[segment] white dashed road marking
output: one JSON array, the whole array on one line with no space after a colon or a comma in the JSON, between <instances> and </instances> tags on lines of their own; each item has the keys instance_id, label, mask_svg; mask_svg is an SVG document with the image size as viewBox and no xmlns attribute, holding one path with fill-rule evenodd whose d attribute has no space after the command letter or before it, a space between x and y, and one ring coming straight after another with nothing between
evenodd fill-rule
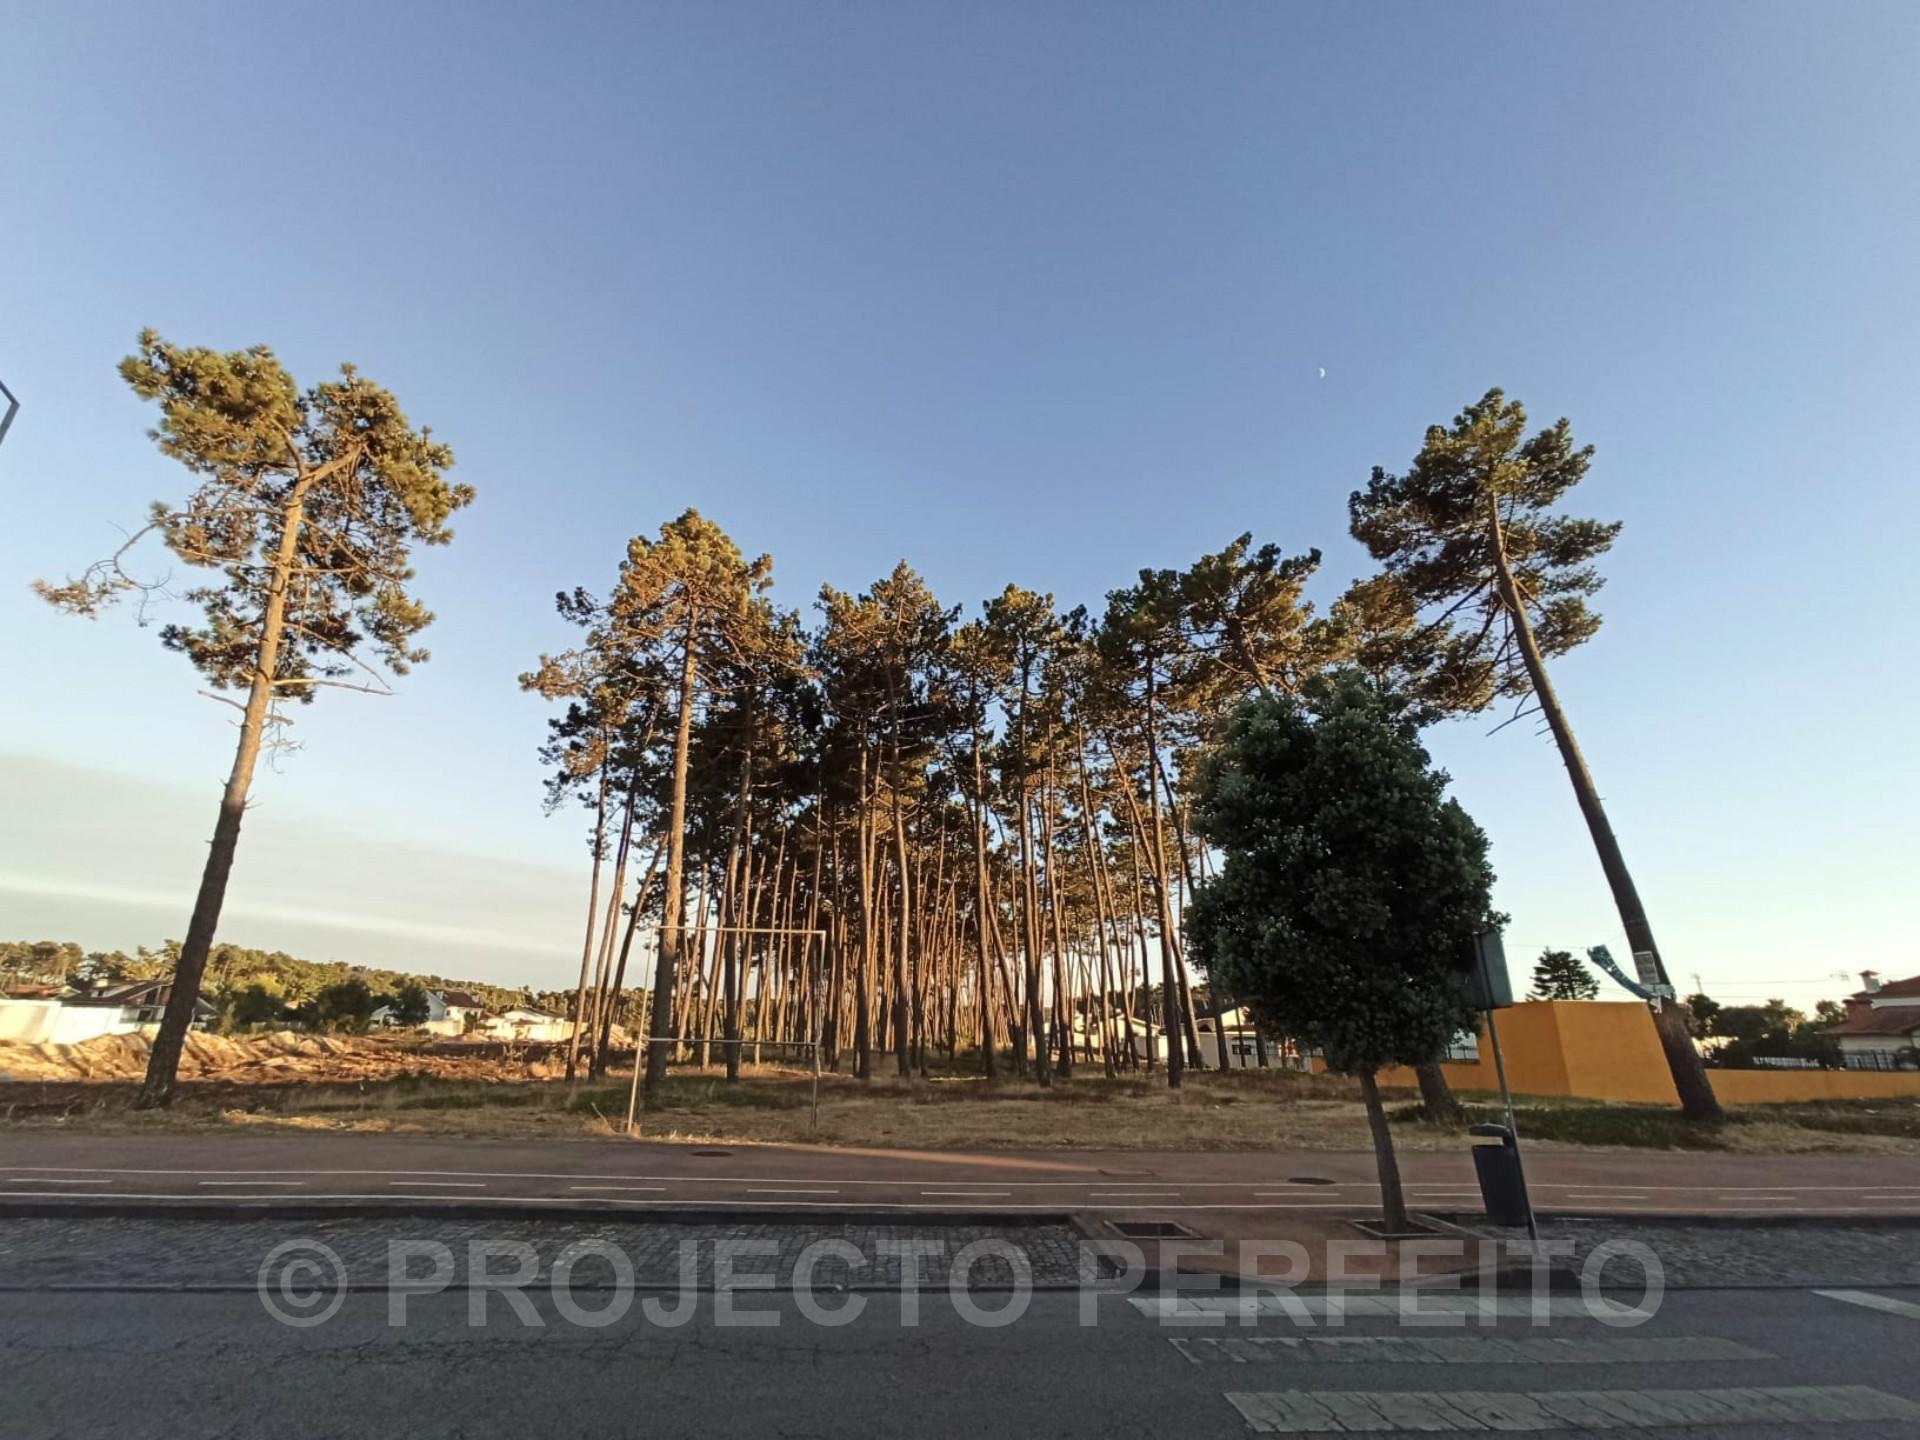
<instances>
[{"instance_id":1,"label":"white dashed road marking","mask_svg":"<svg viewBox=\"0 0 1920 1440\"><path fill-rule=\"evenodd\" d=\"M1692 1426L1859 1421L1920 1421L1920 1404L1865 1386L1808 1386L1804 1387L1532 1392L1380 1392L1340 1391L1228 1392L1225 1396L1257 1434L1313 1434L1376 1431L1475 1432L1498 1431L1548 1432Z\"/></svg>"},{"instance_id":2,"label":"white dashed road marking","mask_svg":"<svg viewBox=\"0 0 1920 1440\"><path fill-rule=\"evenodd\" d=\"M114 1182L104 1179L87 1180L62 1177L9 1177L8 1184L19 1184L58 1185L62 1184L109 1185Z\"/></svg>"},{"instance_id":3,"label":"white dashed road marking","mask_svg":"<svg viewBox=\"0 0 1920 1440\"><path fill-rule=\"evenodd\" d=\"M1854 1290L1816 1290L1815 1293L1827 1298L1907 1318L1920 1319L1920 1305L1864 1291Z\"/></svg>"},{"instance_id":4,"label":"white dashed road marking","mask_svg":"<svg viewBox=\"0 0 1920 1440\"><path fill-rule=\"evenodd\" d=\"M250 1188L259 1187L296 1188L302 1186L305 1182L278 1180L248 1180L216 1181L204 1180L197 1183L204 1187L235 1187Z\"/></svg>"},{"instance_id":5,"label":"white dashed road marking","mask_svg":"<svg viewBox=\"0 0 1920 1440\"><path fill-rule=\"evenodd\" d=\"M574 1185L569 1187L572 1191L604 1192L650 1192L657 1193L663 1191L665 1187L640 1185L634 1186L612 1185Z\"/></svg>"},{"instance_id":6,"label":"white dashed road marking","mask_svg":"<svg viewBox=\"0 0 1920 1440\"><path fill-rule=\"evenodd\" d=\"M1518 1364L1645 1364L1770 1360L1772 1355L1719 1337L1700 1336L1589 1338L1506 1337L1495 1335L1456 1335L1443 1337L1361 1336L1261 1336L1241 1338L1168 1338L1171 1346L1193 1364L1309 1363Z\"/></svg>"},{"instance_id":7,"label":"white dashed road marking","mask_svg":"<svg viewBox=\"0 0 1920 1440\"><path fill-rule=\"evenodd\" d=\"M404 1186L422 1188L486 1188L484 1182L476 1181L445 1181L414 1180L410 1181L388 1181L391 1186Z\"/></svg>"}]
</instances>

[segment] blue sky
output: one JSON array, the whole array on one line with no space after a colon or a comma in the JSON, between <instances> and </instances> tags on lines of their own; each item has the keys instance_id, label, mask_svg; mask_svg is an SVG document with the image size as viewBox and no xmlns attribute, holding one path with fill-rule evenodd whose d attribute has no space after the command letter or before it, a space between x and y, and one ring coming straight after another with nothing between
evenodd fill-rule
<instances>
[{"instance_id":1,"label":"blue sky","mask_svg":"<svg viewBox=\"0 0 1920 1440\"><path fill-rule=\"evenodd\" d=\"M1844 993L1835 971L1920 972L1910 908L1919 786L1910 743L1920 316L1920 14L1910 5L777 4L235 7L9 5L0 69L0 376L26 404L1 454L0 788L0 930L123 945L181 933L230 746L229 714L125 615L90 626L46 612L25 585L95 558L180 478L142 439L148 420L112 368L143 324L189 344L270 343L302 378L353 360L452 445L481 499L420 569L435 656L386 701L334 695L298 718L303 747L257 786L224 931L231 939L492 978L564 983L582 847L572 820L541 818L534 752L545 712L512 679L563 638L551 593L609 579L626 538L694 504L775 560L781 600L804 606L822 581L856 589L907 557L949 602L975 602L1012 580L1091 605L1143 565L1178 565L1242 532L1325 553L1322 603L1367 566L1345 531L1345 495L1494 383L1599 448L1577 508L1627 523L1606 568L1605 629L1556 673L1674 971L1729 999ZM1562 770L1543 736L1457 722L1432 741L1493 843L1512 951L1622 941Z\"/></svg>"}]
</instances>

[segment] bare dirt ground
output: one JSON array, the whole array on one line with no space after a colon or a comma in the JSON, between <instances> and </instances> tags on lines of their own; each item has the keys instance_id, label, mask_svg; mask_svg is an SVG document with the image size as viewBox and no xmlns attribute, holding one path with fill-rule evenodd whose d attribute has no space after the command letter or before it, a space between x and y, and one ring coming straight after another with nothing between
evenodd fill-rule
<instances>
[{"instance_id":1,"label":"bare dirt ground","mask_svg":"<svg viewBox=\"0 0 1920 1440\"><path fill-rule=\"evenodd\" d=\"M293 1081L376 1081L412 1076L495 1081L541 1079L560 1072L550 1046L509 1046L497 1043L410 1036L349 1036L280 1031L228 1037L197 1031L188 1035L180 1069L182 1078L268 1085ZM144 1075L152 1045L146 1035L107 1035L73 1045L0 1043L0 1082L137 1080Z\"/></svg>"},{"instance_id":2,"label":"bare dirt ground","mask_svg":"<svg viewBox=\"0 0 1920 1440\"><path fill-rule=\"evenodd\" d=\"M575 1138L614 1133L623 1126L628 1093L627 1075L570 1086L563 1081L564 1047L512 1047L456 1041L282 1034L246 1037L192 1036L176 1105L163 1115L131 1109L147 1047L138 1037L113 1037L76 1047L0 1047L0 1123L106 1132L258 1128L454 1136ZM1363 1150L1370 1144L1356 1086L1347 1078L1286 1071L1189 1074L1181 1092L1169 1092L1160 1076L1107 1077L1086 1067L1044 1089L1019 1078L988 1084L972 1074L950 1072L917 1079L822 1077L816 1123L808 1072L776 1066L750 1067L731 1085L716 1068L676 1068L659 1104L642 1118L644 1133L656 1139L920 1149ZM1530 1145L1552 1148L1650 1148L1772 1153L1920 1153L1920 1106L1894 1103L1754 1108L1717 1127L1692 1127L1662 1108L1526 1098L1520 1126ZM1408 1095L1393 1097L1398 1145L1410 1150L1454 1150L1462 1143L1461 1131L1420 1122ZM1465 1096L1471 1121L1497 1117L1489 1096Z\"/></svg>"}]
</instances>

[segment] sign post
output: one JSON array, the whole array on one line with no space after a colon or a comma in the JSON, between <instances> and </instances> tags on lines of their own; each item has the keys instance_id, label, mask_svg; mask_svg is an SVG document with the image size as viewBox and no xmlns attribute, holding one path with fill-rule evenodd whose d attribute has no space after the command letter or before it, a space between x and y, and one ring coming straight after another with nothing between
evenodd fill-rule
<instances>
[{"instance_id":1,"label":"sign post","mask_svg":"<svg viewBox=\"0 0 1920 1440\"><path fill-rule=\"evenodd\" d=\"M1537 1222L1526 1185L1520 1151L1517 1122L1498 1034L1495 1012L1513 1005L1512 989L1500 932L1492 929L1475 938L1476 964L1473 974L1476 1005L1484 1012L1517 1176L1523 1203L1530 1245L1537 1255L1539 1242Z\"/></svg>"}]
</instances>

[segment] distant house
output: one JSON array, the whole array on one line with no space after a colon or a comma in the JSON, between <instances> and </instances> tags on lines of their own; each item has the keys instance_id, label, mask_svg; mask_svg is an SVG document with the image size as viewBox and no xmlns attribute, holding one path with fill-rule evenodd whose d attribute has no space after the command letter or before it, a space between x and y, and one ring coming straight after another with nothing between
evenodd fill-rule
<instances>
[{"instance_id":1,"label":"distant house","mask_svg":"<svg viewBox=\"0 0 1920 1440\"><path fill-rule=\"evenodd\" d=\"M1915 1050L1920 1050L1920 976L1883 983L1875 971L1862 972L1863 989L1845 1000L1843 1019L1825 1032L1838 1042L1843 1062L1849 1068L1870 1069L1920 1068Z\"/></svg>"},{"instance_id":2,"label":"distant house","mask_svg":"<svg viewBox=\"0 0 1920 1440\"><path fill-rule=\"evenodd\" d=\"M428 1018L419 1028L434 1035L456 1038L466 1037L500 1041L564 1041L572 1035L571 1022L547 1010L518 1003L498 1012L489 1009L479 998L464 990L427 990ZM391 1024L391 1007L382 1007L374 1012L374 1023Z\"/></svg>"},{"instance_id":3,"label":"distant house","mask_svg":"<svg viewBox=\"0 0 1920 1440\"><path fill-rule=\"evenodd\" d=\"M484 1032L489 1038L518 1041L556 1042L570 1039L573 1027L571 1022L549 1011L529 1005L514 1005L501 1012L488 1016L484 1023Z\"/></svg>"},{"instance_id":4,"label":"distant house","mask_svg":"<svg viewBox=\"0 0 1920 1440\"><path fill-rule=\"evenodd\" d=\"M0 1040L32 1044L75 1044L104 1035L148 1032L158 1027L172 990L171 979L120 982L63 990L45 986L0 996ZM195 1000L193 1026L202 1027L214 1017L215 1010L203 997Z\"/></svg>"},{"instance_id":5,"label":"distant house","mask_svg":"<svg viewBox=\"0 0 1920 1440\"><path fill-rule=\"evenodd\" d=\"M483 1025L490 1012L481 1000L464 990L426 990L428 1017L418 1028L435 1035L460 1037L471 1033L469 1017L474 1017L471 1023L475 1028ZM381 1006L372 1013L372 1022L379 1025L393 1025L392 1006Z\"/></svg>"}]
</instances>

